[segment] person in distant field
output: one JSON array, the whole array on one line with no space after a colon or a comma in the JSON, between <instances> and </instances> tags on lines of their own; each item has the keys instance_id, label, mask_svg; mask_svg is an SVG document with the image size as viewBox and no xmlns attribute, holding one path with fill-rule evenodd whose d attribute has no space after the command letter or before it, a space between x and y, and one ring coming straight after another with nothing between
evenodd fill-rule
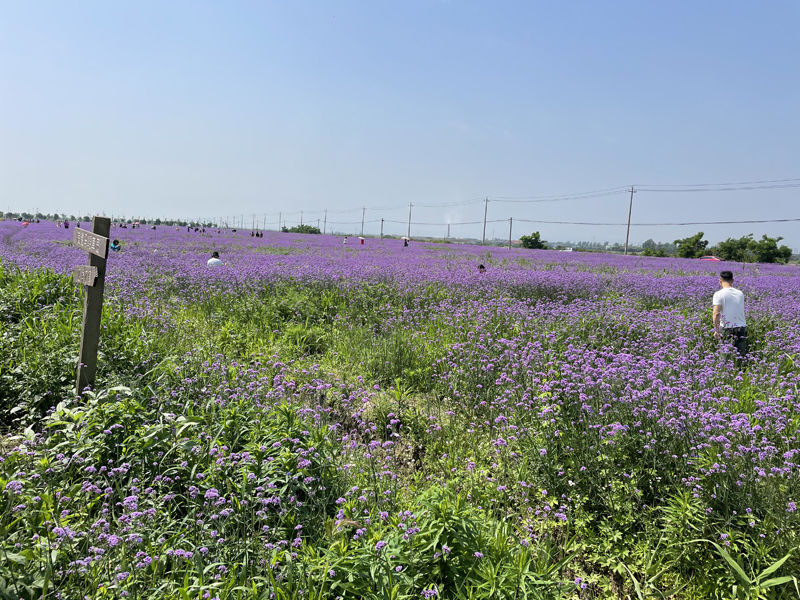
<instances>
[{"instance_id":1,"label":"person in distant field","mask_svg":"<svg viewBox=\"0 0 800 600\"><path fill-rule=\"evenodd\" d=\"M483 264L479 264L478 269L479 273L484 273L486 272L486 268Z\"/></svg>"},{"instance_id":2,"label":"person in distant field","mask_svg":"<svg viewBox=\"0 0 800 600\"><path fill-rule=\"evenodd\" d=\"M719 275L719 284L721 289L714 293L712 302L713 310L712 317L715 338L732 342L742 358L747 354L747 331L745 315L745 300L744 295L740 290L733 287L733 275L731 271L721 271Z\"/></svg>"},{"instance_id":3,"label":"person in distant field","mask_svg":"<svg viewBox=\"0 0 800 600\"><path fill-rule=\"evenodd\" d=\"M403 246L406 247L410 246L409 245L409 241L408 239L404 239L403 242L404 242Z\"/></svg>"},{"instance_id":4,"label":"person in distant field","mask_svg":"<svg viewBox=\"0 0 800 600\"><path fill-rule=\"evenodd\" d=\"M348 237L346 235L343 240L343 245L346 245L348 241Z\"/></svg>"},{"instance_id":5,"label":"person in distant field","mask_svg":"<svg viewBox=\"0 0 800 600\"><path fill-rule=\"evenodd\" d=\"M219 253L217 251L213 251L211 257L207 262L207 267L219 267L224 265L224 264L219 257Z\"/></svg>"},{"instance_id":6,"label":"person in distant field","mask_svg":"<svg viewBox=\"0 0 800 600\"><path fill-rule=\"evenodd\" d=\"M114 252L119 252L121 249L121 245L119 241L120 240L114 239L111 244L110 243L109 249Z\"/></svg>"}]
</instances>

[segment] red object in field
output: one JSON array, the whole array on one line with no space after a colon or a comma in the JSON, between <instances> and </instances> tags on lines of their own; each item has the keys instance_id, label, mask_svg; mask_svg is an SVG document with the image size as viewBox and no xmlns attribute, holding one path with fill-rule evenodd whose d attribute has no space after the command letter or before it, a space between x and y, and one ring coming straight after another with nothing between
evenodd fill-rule
<instances>
[{"instance_id":1,"label":"red object in field","mask_svg":"<svg viewBox=\"0 0 800 600\"><path fill-rule=\"evenodd\" d=\"M720 262L722 260L714 256L704 256L700 258L699 259L699 260L708 261Z\"/></svg>"},{"instance_id":2,"label":"red object in field","mask_svg":"<svg viewBox=\"0 0 800 600\"><path fill-rule=\"evenodd\" d=\"M28 221L23 221L22 224L23 227L25 227L29 226L30 222Z\"/></svg>"},{"instance_id":3,"label":"red object in field","mask_svg":"<svg viewBox=\"0 0 800 600\"><path fill-rule=\"evenodd\" d=\"M360 244L363 245L365 244L365 238L361 237L357 238L360 240Z\"/></svg>"}]
</instances>

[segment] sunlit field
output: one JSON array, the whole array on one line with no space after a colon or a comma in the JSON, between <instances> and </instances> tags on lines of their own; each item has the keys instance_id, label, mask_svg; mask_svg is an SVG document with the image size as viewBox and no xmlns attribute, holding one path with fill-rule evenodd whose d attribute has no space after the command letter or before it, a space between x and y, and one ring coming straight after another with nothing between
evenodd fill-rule
<instances>
[{"instance_id":1,"label":"sunlit field","mask_svg":"<svg viewBox=\"0 0 800 600\"><path fill-rule=\"evenodd\" d=\"M362 245L330 236L277 233L186 232L186 228L112 229L123 250L109 255L97 387L78 399L74 392L83 298L69 274L87 255L71 244L73 228L0 221L0 478L0 598L267 599L314 598L797 598L800 569L800 442L800 267L496 248L369 239ZM747 300L750 353L741 361L712 335L711 299L720 269L731 269ZM226 265L210 270L205 262L216 249Z\"/></svg>"}]
</instances>

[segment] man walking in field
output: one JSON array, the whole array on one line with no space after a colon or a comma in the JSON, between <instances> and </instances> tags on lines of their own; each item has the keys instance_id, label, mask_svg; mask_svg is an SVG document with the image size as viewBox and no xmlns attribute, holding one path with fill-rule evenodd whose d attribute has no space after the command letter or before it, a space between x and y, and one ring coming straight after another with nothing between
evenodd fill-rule
<instances>
[{"instance_id":1,"label":"man walking in field","mask_svg":"<svg viewBox=\"0 0 800 600\"><path fill-rule=\"evenodd\" d=\"M712 316L715 338L732 342L741 357L745 356L747 352L747 330L745 316L745 306L744 295L740 290L733 287L733 275L731 271L721 271L719 277L720 290L714 293L712 302L713 308Z\"/></svg>"}]
</instances>

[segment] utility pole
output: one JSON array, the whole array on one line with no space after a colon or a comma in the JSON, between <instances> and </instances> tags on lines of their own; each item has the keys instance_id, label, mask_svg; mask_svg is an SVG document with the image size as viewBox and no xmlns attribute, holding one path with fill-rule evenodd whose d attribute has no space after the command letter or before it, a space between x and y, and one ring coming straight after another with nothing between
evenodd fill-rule
<instances>
[{"instance_id":1,"label":"utility pole","mask_svg":"<svg viewBox=\"0 0 800 600\"><path fill-rule=\"evenodd\" d=\"M384 218L381 218L381 226L380 235L380 239L383 239L384 235L383 236L384 222Z\"/></svg>"},{"instance_id":2,"label":"utility pole","mask_svg":"<svg viewBox=\"0 0 800 600\"><path fill-rule=\"evenodd\" d=\"M413 203L409 203L409 209L408 226L407 237L410 238L411 217Z\"/></svg>"},{"instance_id":3,"label":"utility pole","mask_svg":"<svg viewBox=\"0 0 800 600\"><path fill-rule=\"evenodd\" d=\"M365 209L366 211L365 207L362 207L362 213L361 230L361 234L360 234L363 238L364 232L364 227Z\"/></svg>"},{"instance_id":4,"label":"utility pole","mask_svg":"<svg viewBox=\"0 0 800 600\"><path fill-rule=\"evenodd\" d=\"M633 197L635 190L633 186L631 186L630 191L630 195L629 210L627 222L626 237L624 251L624 255L627 255L628 253L629 236L631 215L632 209L632 203Z\"/></svg>"},{"instance_id":5,"label":"utility pole","mask_svg":"<svg viewBox=\"0 0 800 600\"><path fill-rule=\"evenodd\" d=\"M509 230L508 247L509 251L511 249L512 231L512 229L513 217L509 217Z\"/></svg>"},{"instance_id":6,"label":"utility pole","mask_svg":"<svg viewBox=\"0 0 800 600\"><path fill-rule=\"evenodd\" d=\"M486 197L485 200L485 208L484 213L483 228L482 241L482 245L485 245L486 224L487 220L488 206L488 197Z\"/></svg>"},{"instance_id":7,"label":"utility pole","mask_svg":"<svg viewBox=\"0 0 800 600\"><path fill-rule=\"evenodd\" d=\"M324 214L323 229L323 233L324 235L326 231L327 215L327 209L325 209Z\"/></svg>"},{"instance_id":8,"label":"utility pole","mask_svg":"<svg viewBox=\"0 0 800 600\"><path fill-rule=\"evenodd\" d=\"M450 237L450 223L448 223L447 226L447 232L446 239L449 239Z\"/></svg>"},{"instance_id":9,"label":"utility pole","mask_svg":"<svg viewBox=\"0 0 800 600\"><path fill-rule=\"evenodd\" d=\"M303 223L303 210L301 210L300 213L300 224L302 227Z\"/></svg>"},{"instance_id":10,"label":"utility pole","mask_svg":"<svg viewBox=\"0 0 800 600\"><path fill-rule=\"evenodd\" d=\"M281 230L281 225L282 213L280 212L279 211L278 229L279 233Z\"/></svg>"}]
</instances>

